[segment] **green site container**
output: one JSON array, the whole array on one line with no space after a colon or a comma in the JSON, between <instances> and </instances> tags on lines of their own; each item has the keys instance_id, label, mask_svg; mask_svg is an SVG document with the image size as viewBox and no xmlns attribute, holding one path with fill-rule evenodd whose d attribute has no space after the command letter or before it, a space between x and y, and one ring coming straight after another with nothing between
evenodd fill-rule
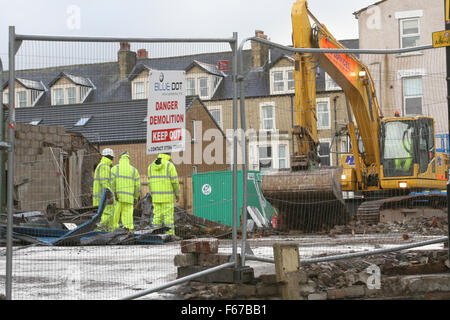
<instances>
[{"instance_id":1,"label":"green site container","mask_svg":"<svg viewBox=\"0 0 450 320\"><path fill-rule=\"evenodd\" d=\"M232 215L233 209L233 197L232 193L233 185L232 177L233 175L232 171L214 171L216 172L199 173L192 175L193 195L193 215L227 225L232 226L233 219ZM247 205L258 208L259 212L270 222L275 214L275 211L268 201L264 199L261 188L262 174L258 171L248 171L248 201ZM242 171L238 171L238 179L237 190L238 200L238 227L240 227L241 212L243 197L243 188ZM250 214L246 218L251 219Z\"/></svg>"}]
</instances>

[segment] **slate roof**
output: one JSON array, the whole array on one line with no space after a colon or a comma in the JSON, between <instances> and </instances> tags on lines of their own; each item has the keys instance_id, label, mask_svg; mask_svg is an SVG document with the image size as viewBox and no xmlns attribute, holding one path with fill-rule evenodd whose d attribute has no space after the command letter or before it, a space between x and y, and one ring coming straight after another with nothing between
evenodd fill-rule
<instances>
[{"instance_id":1,"label":"slate roof","mask_svg":"<svg viewBox=\"0 0 450 320\"><path fill-rule=\"evenodd\" d=\"M74 132L82 134L90 143L97 144L109 144L120 143L141 142L146 141L146 124L144 120L147 114L147 99L122 102L102 103L95 104L65 105L40 107L16 108L16 121L20 123L30 123L31 121L41 119L39 125L54 126L63 126L69 132ZM205 106L197 96L186 97L186 111L198 100L207 111ZM79 127L74 125L82 116L90 116L90 119L85 126Z\"/></svg>"},{"instance_id":2,"label":"slate roof","mask_svg":"<svg viewBox=\"0 0 450 320\"><path fill-rule=\"evenodd\" d=\"M57 77L50 82L48 86L50 87L54 85L60 78L66 78L72 82L73 83L77 85L85 86L89 87L93 87L93 85L91 81L87 78L71 74L65 73L66 72L61 72Z\"/></svg>"},{"instance_id":3,"label":"slate roof","mask_svg":"<svg viewBox=\"0 0 450 320\"><path fill-rule=\"evenodd\" d=\"M195 64L201 67L207 72L224 77L222 81L211 100L227 100L232 99L232 79L231 74L233 59L231 51L158 58L140 58L126 79L119 79L119 67L117 62L62 66L42 69L20 70L16 72L16 78L26 79L38 83L49 89L51 84L63 76L75 83L80 85L89 86L94 88L83 104L125 101L131 100L131 80L145 69L164 70L186 70ZM270 48L270 63L260 68L252 68L251 57L251 50L243 50L243 57L245 77L244 86L246 97L255 97L270 96L269 69L274 62L286 56L292 56L291 52L275 48ZM47 106L51 105L50 90L48 90L38 102L36 106ZM359 39L353 39L340 41L346 48L359 48ZM230 65L229 71L219 71L216 64L220 60L228 60ZM324 90L324 72L318 72L317 85L318 90ZM4 71L2 83L7 83L8 73Z\"/></svg>"},{"instance_id":4,"label":"slate roof","mask_svg":"<svg viewBox=\"0 0 450 320\"><path fill-rule=\"evenodd\" d=\"M96 103L110 101L126 101L131 99L131 86L129 80L119 80L119 71L117 62L104 63L62 66L40 69L16 70L16 79L19 78L40 82L49 89L51 83L60 77L62 73L69 75L87 78L91 81L95 88L84 103ZM49 106L51 102L50 90L48 90L39 101L36 106ZM4 71L3 76L2 83L7 82L8 76L8 71ZM72 77L72 81L77 78Z\"/></svg>"},{"instance_id":5,"label":"slate roof","mask_svg":"<svg viewBox=\"0 0 450 320\"><path fill-rule=\"evenodd\" d=\"M185 70L194 63L200 66L207 71L215 74L219 72L213 63L223 60L229 60L230 70L220 73L224 78L211 100L232 100L232 78L231 74L233 60L231 51L193 55L162 58L150 58L138 59L135 67L127 78L119 80L119 67L117 62L64 66L41 69L25 70L16 71L16 79L29 87L48 89L35 107L16 108L16 121L26 123L40 119L40 125L55 126L64 126L67 131L82 133L91 143L127 143L146 140L146 128L144 120L147 112L147 100L131 100L131 79L145 69L166 70ZM251 68L251 50L244 50L243 55L245 79L244 84L244 93L247 98L270 96L270 62L261 68ZM94 89L82 104L51 106L49 86L62 76L77 84L93 87ZM291 52L273 47L270 51L270 61L274 62L286 56L292 56ZM324 73L317 67L317 91L325 90ZM341 40L340 43L349 48L358 48L359 40ZM85 126L73 126L83 116L92 116ZM206 110L202 101L197 97L186 97L186 106L188 109L197 98ZM3 79L0 80L3 85L7 84L8 72L3 72Z\"/></svg>"},{"instance_id":6,"label":"slate roof","mask_svg":"<svg viewBox=\"0 0 450 320\"><path fill-rule=\"evenodd\" d=\"M218 69L217 65L213 65L208 63L205 63L195 60L188 66L187 70L188 70L194 66L198 66L202 69L208 73L218 76L224 77L227 76L224 71L218 70Z\"/></svg>"}]
</instances>

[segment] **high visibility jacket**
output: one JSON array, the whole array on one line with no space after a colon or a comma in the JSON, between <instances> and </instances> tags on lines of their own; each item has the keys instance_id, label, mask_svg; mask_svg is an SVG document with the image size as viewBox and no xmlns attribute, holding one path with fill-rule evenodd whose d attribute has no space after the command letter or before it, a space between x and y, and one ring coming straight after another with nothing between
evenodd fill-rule
<instances>
[{"instance_id":1,"label":"high visibility jacket","mask_svg":"<svg viewBox=\"0 0 450 320\"><path fill-rule=\"evenodd\" d=\"M112 190L117 197L118 201L133 204L135 199L136 200L139 198L141 187L140 177L137 169L133 167L130 163L129 154L121 155L118 165L114 166L111 170L112 182Z\"/></svg>"},{"instance_id":2,"label":"high visibility jacket","mask_svg":"<svg viewBox=\"0 0 450 320\"><path fill-rule=\"evenodd\" d=\"M112 161L106 157L102 157L101 161L97 166L94 173L93 194L93 206L98 206L99 204L103 189L105 188L111 190L111 169Z\"/></svg>"},{"instance_id":3,"label":"high visibility jacket","mask_svg":"<svg viewBox=\"0 0 450 320\"><path fill-rule=\"evenodd\" d=\"M152 201L160 203L174 203L174 196L180 194L180 188L177 171L174 164L170 162L171 156L164 154L159 154L157 158L162 158L161 161L158 165L156 159L149 165L148 170L148 179L150 195L152 196Z\"/></svg>"},{"instance_id":4,"label":"high visibility jacket","mask_svg":"<svg viewBox=\"0 0 450 320\"><path fill-rule=\"evenodd\" d=\"M413 144L411 139L409 142L402 141L401 145L399 145L400 150L404 149L407 153L408 155L404 157L395 159L395 169L399 170L408 171L410 170L413 160L412 156L413 148L412 150Z\"/></svg>"}]
</instances>

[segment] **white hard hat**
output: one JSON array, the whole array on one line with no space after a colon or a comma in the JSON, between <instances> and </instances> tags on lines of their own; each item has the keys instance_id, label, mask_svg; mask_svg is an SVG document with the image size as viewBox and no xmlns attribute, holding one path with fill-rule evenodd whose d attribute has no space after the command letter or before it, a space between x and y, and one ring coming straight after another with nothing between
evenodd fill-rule
<instances>
[{"instance_id":1,"label":"white hard hat","mask_svg":"<svg viewBox=\"0 0 450 320\"><path fill-rule=\"evenodd\" d=\"M106 148L102 151L101 155L104 156L108 156L108 155L112 157L114 157L114 153L112 149L108 148Z\"/></svg>"}]
</instances>

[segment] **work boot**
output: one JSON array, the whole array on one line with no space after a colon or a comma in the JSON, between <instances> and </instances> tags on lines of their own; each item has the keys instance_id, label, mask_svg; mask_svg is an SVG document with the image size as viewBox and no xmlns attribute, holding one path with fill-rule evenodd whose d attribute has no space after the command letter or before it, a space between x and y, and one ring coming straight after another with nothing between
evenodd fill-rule
<instances>
[{"instance_id":1,"label":"work boot","mask_svg":"<svg viewBox=\"0 0 450 320\"><path fill-rule=\"evenodd\" d=\"M107 227L104 225L100 223L101 224L98 224L96 228L95 227L94 231L103 232L110 232L111 230Z\"/></svg>"}]
</instances>

